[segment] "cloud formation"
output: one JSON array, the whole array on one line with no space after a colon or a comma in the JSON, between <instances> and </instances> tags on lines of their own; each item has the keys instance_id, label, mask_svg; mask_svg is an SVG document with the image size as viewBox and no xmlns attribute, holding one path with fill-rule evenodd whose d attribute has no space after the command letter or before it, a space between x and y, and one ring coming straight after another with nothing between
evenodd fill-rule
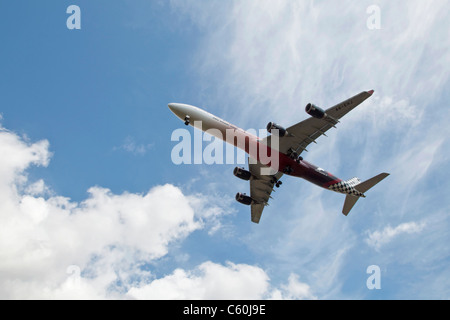
<instances>
[{"instance_id":1,"label":"cloud formation","mask_svg":"<svg viewBox=\"0 0 450 320\"><path fill-rule=\"evenodd\" d=\"M269 279L267 275L261 268L243 264L237 265L229 262L226 266L209 262L205 262L192 271L186 271L182 269L176 269L172 274L156 280L145 286L131 289L128 293L129 297L144 299L261 299L267 291L269 286Z\"/></svg>"},{"instance_id":2,"label":"cloud formation","mask_svg":"<svg viewBox=\"0 0 450 320\"><path fill-rule=\"evenodd\" d=\"M46 196L44 192L47 188L42 179L32 183L27 180L26 170L30 165L47 166L51 155L48 141L30 142L9 131L2 128L0 132L0 154L5 155L0 158L0 253L2 257L0 264L0 295L5 298L16 298L51 297L60 290L68 290L70 283L64 282L67 277L66 270L70 265L77 265L83 273L83 284L92 283L108 275L111 282L121 279L126 282L133 268L138 272L140 261L150 261L166 255L170 244L187 236L195 230L201 228L201 222L195 217L190 198L196 201L196 207L201 200L193 196L186 197L179 188L169 184L154 187L145 194L137 194L125 193L117 195L105 188L93 187L88 190L90 196L80 203L72 202L68 198L56 195ZM87 293L85 298L92 297L107 296L109 283L105 283L105 287L93 286L97 289Z\"/></svg>"},{"instance_id":3,"label":"cloud formation","mask_svg":"<svg viewBox=\"0 0 450 320\"><path fill-rule=\"evenodd\" d=\"M283 284L278 288L272 288L270 284L270 280L266 272L259 267L243 264L234 264L229 262L225 265L216 264L209 261L198 266L195 270L187 271L180 269L176 269L172 274L156 280L144 286L137 288L133 288L127 292L127 296L131 298L146 299L200 299L250 300L273 299L278 300L285 299L289 300L308 299L316 299L308 285L299 281L299 277L295 274L290 274L287 285Z\"/></svg>"},{"instance_id":4,"label":"cloud formation","mask_svg":"<svg viewBox=\"0 0 450 320\"><path fill-rule=\"evenodd\" d=\"M298 281L295 275L291 276L288 285L277 289L271 287L268 275L262 268L246 264L235 264L231 262L223 265L208 261L202 263L190 272L179 268L158 280L148 266L167 254L172 244L182 241L195 231L209 226L213 232L220 228L220 215L227 214L222 207L209 202L209 196L200 194L186 195L178 188L170 184L155 186L144 194L125 193L118 195L105 188L93 187L88 190L89 197L81 202L73 202L68 198L54 194L42 179L35 182L29 182L26 171L31 165L48 166L50 159L49 142L45 140L32 143L27 139L5 129L0 128L0 154L5 155L0 158L0 285L0 297L7 299L101 299L110 298L143 299L257 299L270 298L272 290L276 299L313 298L309 286Z\"/></svg>"},{"instance_id":5,"label":"cloud formation","mask_svg":"<svg viewBox=\"0 0 450 320\"><path fill-rule=\"evenodd\" d=\"M370 246L377 250L379 250L382 246L387 244L397 237L403 234L410 234L419 233L425 228L425 223L407 222L409 223L403 223L394 228L388 225L383 230L379 231L379 230L372 232L368 232L368 235L365 241Z\"/></svg>"},{"instance_id":6,"label":"cloud formation","mask_svg":"<svg viewBox=\"0 0 450 320\"><path fill-rule=\"evenodd\" d=\"M153 146L153 144L138 144L133 137L129 136L127 136L121 145L113 148L113 151L116 151L121 150L132 154L141 156L146 154Z\"/></svg>"},{"instance_id":7,"label":"cloud formation","mask_svg":"<svg viewBox=\"0 0 450 320\"><path fill-rule=\"evenodd\" d=\"M201 3L183 0L171 0L172 5L185 15L206 34L196 62L207 84L216 83L221 90L211 98L211 107L218 104L231 109L237 104L246 108L239 108L239 120L252 119L266 122L258 111L263 107L265 116L277 116L277 120L286 121L297 115L307 103L312 101L320 105L327 107L361 91L375 89L376 95L383 101L421 100L425 97L439 93L448 80L448 73L438 71L442 66L449 65L448 47L444 27L446 23L446 1L434 1L430 4L419 1L378 2L382 21L381 30L371 30L367 28L367 8L373 4L352 0L338 3L306 1L233 1L229 2L211 1L206 7Z\"/></svg>"}]
</instances>

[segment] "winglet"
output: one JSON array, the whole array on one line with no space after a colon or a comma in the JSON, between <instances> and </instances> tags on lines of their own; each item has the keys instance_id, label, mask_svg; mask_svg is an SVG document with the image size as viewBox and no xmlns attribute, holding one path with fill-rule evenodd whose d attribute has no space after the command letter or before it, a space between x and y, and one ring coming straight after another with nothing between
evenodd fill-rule
<instances>
[{"instance_id":1,"label":"winglet","mask_svg":"<svg viewBox=\"0 0 450 320\"><path fill-rule=\"evenodd\" d=\"M370 97L374 92L374 90L369 90L371 91L366 92L370 94Z\"/></svg>"}]
</instances>

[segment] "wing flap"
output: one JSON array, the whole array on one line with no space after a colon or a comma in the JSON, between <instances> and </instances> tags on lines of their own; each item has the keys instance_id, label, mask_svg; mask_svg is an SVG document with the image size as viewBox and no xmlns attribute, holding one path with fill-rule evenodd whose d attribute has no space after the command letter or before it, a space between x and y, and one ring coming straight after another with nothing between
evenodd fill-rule
<instances>
[{"instance_id":1,"label":"wing flap","mask_svg":"<svg viewBox=\"0 0 450 320\"><path fill-rule=\"evenodd\" d=\"M250 181L250 196L253 200L253 203L251 205L251 221L255 223L259 223L264 207L268 205L268 202L271 197L275 183L275 182L279 180L283 174L280 172L275 172L271 175L266 175L262 173L261 169L268 169L266 166L249 158L249 170L252 174L252 177Z\"/></svg>"}]
</instances>

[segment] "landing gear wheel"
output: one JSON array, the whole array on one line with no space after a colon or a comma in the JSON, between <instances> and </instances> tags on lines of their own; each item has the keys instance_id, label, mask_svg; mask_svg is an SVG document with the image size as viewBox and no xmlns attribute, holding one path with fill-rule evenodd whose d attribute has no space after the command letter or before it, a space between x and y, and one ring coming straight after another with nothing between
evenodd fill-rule
<instances>
[{"instance_id":1,"label":"landing gear wheel","mask_svg":"<svg viewBox=\"0 0 450 320\"><path fill-rule=\"evenodd\" d=\"M300 156L295 159L295 160L298 165L299 163L300 165L301 161L303 161L303 157Z\"/></svg>"},{"instance_id":2,"label":"landing gear wheel","mask_svg":"<svg viewBox=\"0 0 450 320\"><path fill-rule=\"evenodd\" d=\"M185 120L184 118L185 121L184 123L187 127L190 123L190 116L186 115Z\"/></svg>"},{"instance_id":3,"label":"landing gear wheel","mask_svg":"<svg viewBox=\"0 0 450 320\"><path fill-rule=\"evenodd\" d=\"M288 174L292 173L293 171L293 169L289 166L288 166L283 169L283 173Z\"/></svg>"}]
</instances>

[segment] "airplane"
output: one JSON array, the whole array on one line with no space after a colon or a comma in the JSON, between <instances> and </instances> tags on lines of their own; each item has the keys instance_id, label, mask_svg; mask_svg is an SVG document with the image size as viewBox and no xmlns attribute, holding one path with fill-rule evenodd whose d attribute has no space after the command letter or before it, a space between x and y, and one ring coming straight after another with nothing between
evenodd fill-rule
<instances>
[{"instance_id":1,"label":"airplane","mask_svg":"<svg viewBox=\"0 0 450 320\"><path fill-rule=\"evenodd\" d=\"M346 217L360 197L365 198L366 192L389 175L388 173L383 173L363 182L357 177L344 181L330 173L306 161L300 156L311 143L317 144L316 140L321 136L326 136L326 132L337 125L342 117L373 95L374 90L362 92L332 107L325 110L311 103L307 104L305 110L310 117L290 127L285 128L273 122L269 122L266 128L270 135L262 139L236 126L197 107L179 103L168 103L169 109L188 126L190 125L209 133L243 150L249 154L249 171L237 166L232 173L237 177L250 182L250 195L238 192L235 199L242 204L251 206L251 221L259 224L262 213L268 202L275 187L279 188L283 182L279 179L284 175L302 178L320 187L346 195L342 212ZM264 162L261 155L263 150L274 161ZM224 139L231 131L234 139ZM269 173L262 173L264 169L269 169Z\"/></svg>"}]
</instances>

